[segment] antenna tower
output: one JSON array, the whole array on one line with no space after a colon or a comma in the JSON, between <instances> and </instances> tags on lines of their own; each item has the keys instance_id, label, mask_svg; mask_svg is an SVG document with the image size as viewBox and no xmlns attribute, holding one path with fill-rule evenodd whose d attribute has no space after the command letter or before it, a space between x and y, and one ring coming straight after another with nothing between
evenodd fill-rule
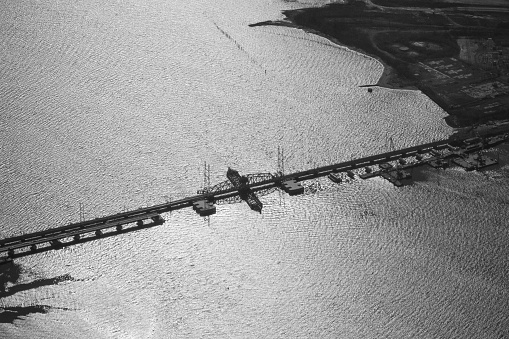
<instances>
[{"instance_id":1,"label":"antenna tower","mask_svg":"<svg viewBox=\"0 0 509 339\"><path fill-rule=\"evenodd\" d=\"M210 164L207 164L205 161L204 163L204 173L203 171L204 177L204 191L207 192L208 192L211 186L210 179Z\"/></svg>"},{"instance_id":2,"label":"antenna tower","mask_svg":"<svg viewBox=\"0 0 509 339\"><path fill-rule=\"evenodd\" d=\"M80 208L79 214L80 222L81 222L85 221L85 217L84 204L80 202L79 205L79 210Z\"/></svg>"},{"instance_id":3,"label":"antenna tower","mask_svg":"<svg viewBox=\"0 0 509 339\"><path fill-rule=\"evenodd\" d=\"M395 151L395 147L392 136L390 137L389 138L389 143L390 151Z\"/></svg>"},{"instance_id":4,"label":"antenna tower","mask_svg":"<svg viewBox=\"0 0 509 339\"><path fill-rule=\"evenodd\" d=\"M278 174L281 176L283 176L285 171L284 166L284 151L282 147L278 146Z\"/></svg>"}]
</instances>

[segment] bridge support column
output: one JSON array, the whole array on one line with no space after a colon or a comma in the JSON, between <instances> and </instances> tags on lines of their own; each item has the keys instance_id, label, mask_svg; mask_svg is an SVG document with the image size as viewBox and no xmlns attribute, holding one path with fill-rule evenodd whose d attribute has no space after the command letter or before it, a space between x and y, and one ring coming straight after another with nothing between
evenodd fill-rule
<instances>
[{"instance_id":1,"label":"bridge support column","mask_svg":"<svg viewBox=\"0 0 509 339\"><path fill-rule=\"evenodd\" d=\"M298 182L294 179L292 179L284 182L282 182L281 187L284 191L290 195L296 195L303 194L304 192L304 187Z\"/></svg>"},{"instance_id":2,"label":"bridge support column","mask_svg":"<svg viewBox=\"0 0 509 339\"><path fill-rule=\"evenodd\" d=\"M216 213L216 207L213 203L206 200L201 200L193 202L193 209L201 216L208 216Z\"/></svg>"}]
</instances>

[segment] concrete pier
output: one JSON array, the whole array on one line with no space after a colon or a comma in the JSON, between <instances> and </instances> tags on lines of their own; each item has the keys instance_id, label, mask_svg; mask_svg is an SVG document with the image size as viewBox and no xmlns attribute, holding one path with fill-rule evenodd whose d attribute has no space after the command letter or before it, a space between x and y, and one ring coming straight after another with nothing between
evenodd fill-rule
<instances>
[{"instance_id":1,"label":"concrete pier","mask_svg":"<svg viewBox=\"0 0 509 339\"><path fill-rule=\"evenodd\" d=\"M201 216L207 216L212 215L216 213L216 207L213 203L206 200L200 200L193 202L193 209Z\"/></svg>"},{"instance_id":2,"label":"concrete pier","mask_svg":"<svg viewBox=\"0 0 509 339\"><path fill-rule=\"evenodd\" d=\"M287 193L292 196L294 195L298 195L304 193L304 187L299 183L296 180L292 179L293 180L288 180L282 183L281 188Z\"/></svg>"}]
</instances>

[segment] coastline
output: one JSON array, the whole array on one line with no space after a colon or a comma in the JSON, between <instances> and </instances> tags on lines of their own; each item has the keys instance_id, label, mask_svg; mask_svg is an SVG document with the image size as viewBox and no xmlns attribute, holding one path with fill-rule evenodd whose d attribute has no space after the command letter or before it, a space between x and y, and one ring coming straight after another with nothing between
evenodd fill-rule
<instances>
[{"instance_id":1,"label":"coastline","mask_svg":"<svg viewBox=\"0 0 509 339\"><path fill-rule=\"evenodd\" d=\"M420 90L415 84L402 79L396 70L377 55L368 52L361 48L346 44L333 36L312 28L300 25L294 21L297 13L304 13L304 10L298 9L300 10L284 11L283 13L287 18L286 20L274 21L269 20L248 25L251 27L262 26L280 26L293 28L302 30L308 33L322 37L337 45L371 58L382 64L383 70L377 82L373 84L358 85L361 87L379 87L391 89L406 90Z\"/></svg>"},{"instance_id":2,"label":"coastline","mask_svg":"<svg viewBox=\"0 0 509 339\"><path fill-rule=\"evenodd\" d=\"M377 55L368 51L364 48L345 43L339 39L331 35L310 27L301 25L298 22L298 15L306 15L306 9L298 9L294 10L283 11L283 13L287 19L283 21L266 21L260 24L265 25L274 25L290 27L300 29L309 33L320 36L327 39L335 44L346 48L350 50L372 58L382 64L383 70L377 82L373 84L360 85L359 87L380 87L392 89L411 90L420 90L415 84L401 78L400 73ZM249 25L252 26L260 25L259 24Z\"/></svg>"},{"instance_id":3,"label":"coastline","mask_svg":"<svg viewBox=\"0 0 509 339\"><path fill-rule=\"evenodd\" d=\"M457 3L458 7L450 8L450 4L446 5L447 10L438 10L422 7L397 7L395 0L384 0L385 5L393 4L390 8L375 4L373 0L347 0L341 3L328 4L324 6L283 11L286 18L282 20L261 22L248 25L252 27L271 25L291 27L323 37L335 44L374 59L382 65L383 69L377 83L361 85L359 87L380 87L401 90L418 90L425 94L448 114L446 121L451 127L458 128L509 118L509 62L505 69L489 67L478 61L468 60L461 55L478 53L479 43L471 50L464 50L465 46L458 43L459 39L496 42L494 47L488 47L498 54L501 61L504 57L503 46L509 46L509 28L507 14L492 15L491 8L482 11L483 5L474 8L483 19L497 29L489 29L481 25L479 19L471 20L471 7ZM509 61L509 48L505 49Z\"/></svg>"}]
</instances>

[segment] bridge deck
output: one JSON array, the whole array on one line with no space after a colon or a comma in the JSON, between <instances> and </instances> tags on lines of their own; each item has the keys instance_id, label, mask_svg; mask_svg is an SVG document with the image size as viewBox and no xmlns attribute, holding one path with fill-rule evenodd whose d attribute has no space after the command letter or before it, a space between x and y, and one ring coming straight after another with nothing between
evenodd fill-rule
<instances>
[{"instance_id":1,"label":"bridge deck","mask_svg":"<svg viewBox=\"0 0 509 339\"><path fill-rule=\"evenodd\" d=\"M10 238L3 239L0 245L0 252L3 252L32 246L57 240L93 232L104 229L123 225L149 219L161 217L156 213L148 213L134 216L116 220L109 220L105 222L88 223L72 224L65 227L60 227L42 231L27 234Z\"/></svg>"},{"instance_id":2,"label":"bridge deck","mask_svg":"<svg viewBox=\"0 0 509 339\"><path fill-rule=\"evenodd\" d=\"M0 241L0 253L8 251L9 257L15 257L32 254L28 252L14 253L14 250L31 247L32 253L36 253L40 250L33 251L35 245L50 243L59 244L59 240L98 231L148 219L154 219L150 226L161 224L165 221L160 217L160 213L167 212L192 206L194 202L201 200L216 201L233 197L239 195L238 186L233 188L204 193L165 203L143 208L137 210L125 212L37 232L11 237ZM276 175L271 179L250 183L245 185L251 192L255 192L281 186L283 182L290 180L301 181L327 175L333 172L345 172L357 169L423 153L450 148L445 152L435 152L432 157L412 163L408 163L399 167L400 169L413 167L428 163L434 159L442 159L452 156L459 156L482 149L482 145L469 145L458 151L449 146L448 139L434 142L348 161L284 175ZM506 133L503 137L499 135L488 140L489 147L508 140L509 136ZM88 240L81 240L76 238L74 242L63 244L66 246ZM116 235L120 232L110 232L103 236ZM127 230L140 228L131 227ZM374 173L365 176L371 177ZM379 176L382 171L377 171Z\"/></svg>"},{"instance_id":3,"label":"bridge deck","mask_svg":"<svg viewBox=\"0 0 509 339\"><path fill-rule=\"evenodd\" d=\"M327 175L333 171L344 171L362 168L368 165L373 165L378 164L392 160L396 160L402 157L411 156L416 154L420 151L424 152L428 152L433 149L437 150L449 148L448 139L434 142L389 152L365 157L331 165L324 166L309 170L293 173L282 177L283 180L294 179L300 181L309 179L314 177Z\"/></svg>"}]
</instances>

